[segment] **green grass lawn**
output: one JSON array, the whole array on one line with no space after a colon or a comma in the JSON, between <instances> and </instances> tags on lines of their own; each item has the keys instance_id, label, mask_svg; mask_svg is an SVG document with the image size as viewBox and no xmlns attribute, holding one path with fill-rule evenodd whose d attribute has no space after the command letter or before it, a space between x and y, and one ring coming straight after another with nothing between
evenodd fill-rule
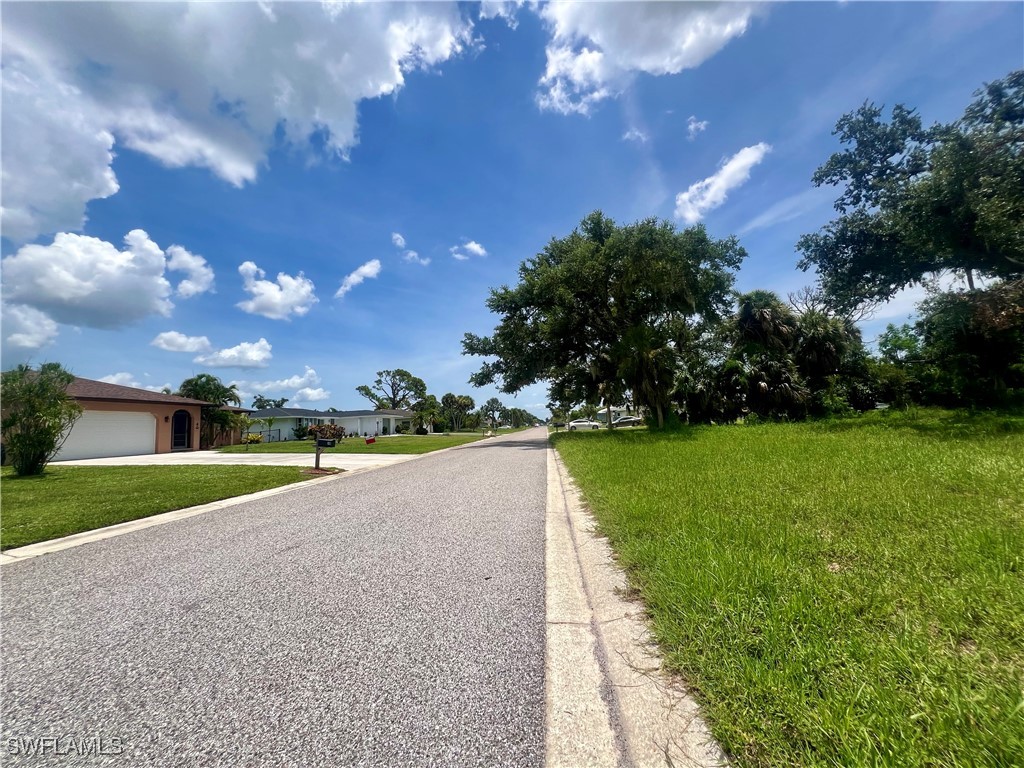
<instances>
[{"instance_id":1,"label":"green grass lawn","mask_svg":"<svg viewBox=\"0 0 1024 768\"><path fill-rule=\"evenodd\" d=\"M905 414L890 412L834 422L696 428L665 436L641 430L558 434L553 440L652 615L652 627L669 663L695 690L722 746L743 766L1024 766L1024 418L922 411Z\"/></svg>"},{"instance_id":2,"label":"green grass lawn","mask_svg":"<svg viewBox=\"0 0 1024 768\"><path fill-rule=\"evenodd\" d=\"M296 467L230 466L140 466L136 467L49 467L41 477L16 478L9 467L4 467L0 481L0 548L17 547L118 523L310 479Z\"/></svg>"},{"instance_id":3,"label":"green grass lawn","mask_svg":"<svg viewBox=\"0 0 1024 768\"><path fill-rule=\"evenodd\" d=\"M459 433L448 435L410 435L378 437L375 443L367 446L363 438L347 438L337 441L337 446L332 449L325 449L324 453L345 453L422 454L479 440L483 437L479 431L475 433ZM220 452L241 453L249 452L266 453L307 453L312 455L316 452L313 440L300 441L290 440L255 444L248 446L241 445L222 448Z\"/></svg>"}]
</instances>

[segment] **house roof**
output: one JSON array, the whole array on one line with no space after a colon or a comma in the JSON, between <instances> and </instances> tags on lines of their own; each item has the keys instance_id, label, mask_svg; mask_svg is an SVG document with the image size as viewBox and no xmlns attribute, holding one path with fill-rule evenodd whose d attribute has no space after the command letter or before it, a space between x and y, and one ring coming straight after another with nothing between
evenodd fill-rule
<instances>
[{"instance_id":1,"label":"house roof","mask_svg":"<svg viewBox=\"0 0 1024 768\"><path fill-rule=\"evenodd\" d=\"M412 418L413 412L405 410L367 410L345 411L322 411L309 409L289 408L284 407L253 411L251 416L255 418L338 418L376 416L395 416L405 418Z\"/></svg>"},{"instance_id":2,"label":"house roof","mask_svg":"<svg viewBox=\"0 0 1024 768\"><path fill-rule=\"evenodd\" d=\"M157 403L188 405L210 405L210 403L200 400L165 394L161 392L153 392L148 390L76 377L68 388L67 393L76 399L89 401L104 400Z\"/></svg>"}]
</instances>

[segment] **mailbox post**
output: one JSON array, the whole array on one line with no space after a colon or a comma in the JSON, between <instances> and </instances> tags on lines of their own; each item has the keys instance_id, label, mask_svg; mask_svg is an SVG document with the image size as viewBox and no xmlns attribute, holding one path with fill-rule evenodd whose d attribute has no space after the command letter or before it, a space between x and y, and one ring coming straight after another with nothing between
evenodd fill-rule
<instances>
[{"instance_id":1,"label":"mailbox post","mask_svg":"<svg viewBox=\"0 0 1024 768\"><path fill-rule=\"evenodd\" d=\"M316 447L315 470L320 470L320 456L323 449L328 448L335 447L336 443L335 439L318 438L316 442Z\"/></svg>"}]
</instances>

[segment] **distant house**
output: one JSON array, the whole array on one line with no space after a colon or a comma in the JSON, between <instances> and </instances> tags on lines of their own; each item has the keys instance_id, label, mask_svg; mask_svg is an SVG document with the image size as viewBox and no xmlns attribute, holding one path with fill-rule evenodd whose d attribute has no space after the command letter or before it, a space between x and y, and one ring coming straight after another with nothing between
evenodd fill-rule
<instances>
[{"instance_id":1,"label":"distant house","mask_svg":"<svg viewBox=\"0 0 1024 768\"><path fill-rule=\"evenodd\" d=\"M297 427L330 424L343 427L348 434L369 435L394 435L400 425L411 428L413 412L404 410L389 410L323 411L283 407L254 411L250 414L250 418L263 420L262 432L265 440L271 441L295 439L293 430ZM272 426L265 423L269 417L273 419Z\"/></svg>"},{"instance_id":2,"label":"distant house","mask_svg":"<svg viewBox=\"0 0 1024 768\"><path fill-rule=\"evenodd\" d=\"M626 407L613 406L611 409L612 415L612 421L620 417L637 415L636 412L632 412ZM607 418L607 409L603 408L596 413L595 420L604 423Z\"/></svg>"},{"instance_id":3,"label":"distant house","mask_svg":"<svg viewBox=\"0 0 1024 768\"><path fill-rule=\"evenodd\" d=\"M203 401L76 377L66 391L83 407L83 413L72 427L54 460L69 460L198 450L201 406L206 405Z\"/></svg>"}]
</instances>

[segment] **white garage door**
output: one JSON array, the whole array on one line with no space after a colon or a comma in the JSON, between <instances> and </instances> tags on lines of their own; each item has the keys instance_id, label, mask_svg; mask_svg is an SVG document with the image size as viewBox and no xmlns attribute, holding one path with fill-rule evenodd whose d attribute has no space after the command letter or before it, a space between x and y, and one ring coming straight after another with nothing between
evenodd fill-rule
<instances>
[{"instance_id":1,"label":"white garage door","mask_svg":"<svg viewBox=\"0 0 1024 768\"><path fill-rule=\"evenodd\" d=\"M110 412L85 410L74 426L54 460L69 460L147 454L155 453L156 422L154 415L135 412Z\"/></svg>"}]
</instances>

